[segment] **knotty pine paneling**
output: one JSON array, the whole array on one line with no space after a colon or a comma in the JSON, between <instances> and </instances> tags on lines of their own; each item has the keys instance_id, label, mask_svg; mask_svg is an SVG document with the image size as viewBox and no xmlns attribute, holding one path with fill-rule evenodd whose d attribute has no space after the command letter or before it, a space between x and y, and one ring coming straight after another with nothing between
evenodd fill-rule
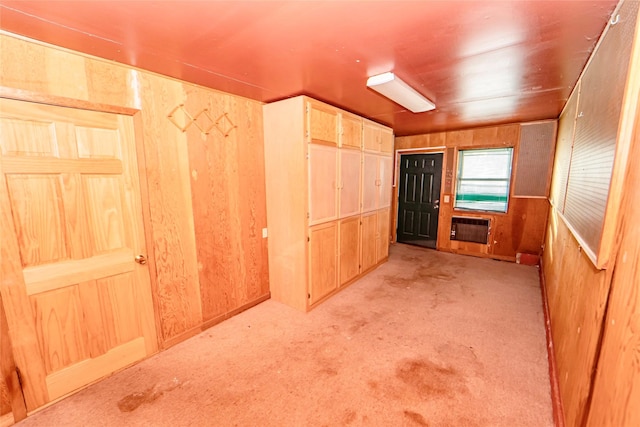
<instances>
[{"instance_id":1,"label":"knotty pine paneling","mask_svg":"<svg viewBox=\"0 0 640 427\"><path fill-rule=\"evenodd\" d=\"M168 346L198 331L213 316L227 316L268 296L268 280L266 258L266 241L262 237L261 229L266 226L264 190L261 104L242 98L28 40L3 32L0 36L0 84L5 92L26 99L132 114L139 110L136 133L142 144L139 163L146 165L141 180L146 186L143 191L149 252L159 341ZM168 120L167 115L181 103L193 116L205 108L212 108L213 114L225 111L236 126L225 139L214 128L207 138L193 125L184 133ZM198 170L199 184L194 178L193 170ZM208 180L215 188L204 189ZM210 231L214 237L205 236Z\"/></svg>"},{"instance_id":2,"label":"knotty pine paneling","mask_svg":"<svg viewBox=\"0 0 640 427\"><path fill-rule=\"evenodd\" d=\"M268 294L267 241L261 238L262 228L266 227L265 185L262 128L262 106L258 103L228 95L218 99L210 92L194 88L188 91L185 105L188 110L194 110L203 105L207 105L214 120L230 110L229 119L238 127L226 137L215 129L205 138L197 128L187 130L193 210L195 227L203 321L207 322Z\"/></svg>"},{"instance_id":3,"label":"knotty pine paneling","mask_svg":"<svg viewBox=\"0 0 640 427\"><path fill-rule=\"evenodd\" d=\"M521 124L516 124L505 125L421 135L397 137L394 145L401 155L404 149L408 155L420 150L428 151L437 147L442 147L445 154L444 162L445 168L451 166L452 170L447 175L447 170L443 171L443 187L440 199L440 213L438 229L437 249L446 251L490 257L515 261L517 252L539 254L543 243L549 204L545 198L520 198L510 197L508 214L459 211L454 211L453 206L455 187L455 178L457 171L456 149L514 147L515 160L517 160ZM451 217L455 215L487 218L491 220L491 232L489 246L459 242L450 240ZM397 197L394 197L394 225L397 221ZM549 181L548 176L540 177L545 185ZM449 196L449 202L445 203L445 196ZM550 168L546 168L547 174L551 173ZM447 186L447 177L452 181ZM395 173L399 173L398 166ZM448 193L445 188L451 189Z\"/></svg>"}]
</instances>

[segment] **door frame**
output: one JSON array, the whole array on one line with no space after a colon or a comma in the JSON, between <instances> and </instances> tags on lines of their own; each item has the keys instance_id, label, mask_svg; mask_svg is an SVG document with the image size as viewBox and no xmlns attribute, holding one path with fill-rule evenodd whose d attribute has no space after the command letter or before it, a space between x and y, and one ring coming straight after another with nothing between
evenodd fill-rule
<instances>
[{"instance_id":1,"label":"door frame","mask_svg":"<svg viewBox=\"0 0 640 427\"><path fill-rule=\"evenodd\" d=\"M401 159L402 155L423 154L437 154L441 153L443 156L443 164L441 176L442 182L443 184L445 182L446 172L446 146L436 146L434 147L427 147L404 149L396 149L394 155L394 170L392 187L394 187L391 207L393 214L391 227L392 239L390 243L397 243L398 210L399 190L398 179L400 172ZM436 250L441 247L440 241L441 237L441 233L438 233L436 245ZM441 207L442 205L442 198L444 187L445 186L441 184L440 193ZM440 210L438 220L441 220Z\"/></svg>"},{"instance_id":2,"label":"door frame","mask_svg":"<svg viewBox=\"0 0 640 427\"><path fill-rule=\"evenodd\" d=\"M143 172L146 168L144 135L141 110L124 106L99 103L78 99L45 94L8 87L0 85L0 97L20 101L62 107L109 113L131 117L135 140L136 162L138 171L144 240L147 256L147 265L149 276L156 334L154 345L155 351L146 356L148 357L155 353L162 348L161 326L157 286L157 275L151 223L151 215L149 199L149 190L147 176ZM45 403L48 405L65 397L66 395ZM8 326L11 327L11 320L7 319ZM15 353L11 347L11 354L15 357ZM36 408L27 408L27 412Z\"/></svg>"}]
</instances>

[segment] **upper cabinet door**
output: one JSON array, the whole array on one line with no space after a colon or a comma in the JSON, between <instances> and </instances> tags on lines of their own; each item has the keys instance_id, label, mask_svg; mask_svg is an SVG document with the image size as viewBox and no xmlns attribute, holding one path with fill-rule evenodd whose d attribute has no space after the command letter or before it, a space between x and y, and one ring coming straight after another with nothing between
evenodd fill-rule
<instances>
[{"instance_id":1,"label":"upper cabinet door","mask_svg":"<svg viewBox=\"0 0 640 427\"><path fill-rule=\"evenodd\" d=\"M392 185L393 157L379 156L378 176L379 188L380 192L379 197L379 208L385 208L391 206Z\"/></svg>"},{"instance_id":2,"label":"upper cabinet door","mask_svg":"<svg viewBox=\"0 0 640 427\"><path fill-rule=\"evenodd\" d=\"M393 133L391 129L371 121L363 120L363 147L365 151L380 153L380 152L389 154L393 153L394 139Z\"/></svg>"},{"instance_id":3,"label":"upper cabinet door","mask_svg":"<svg viewBox=\"0 0 640 427\"><path fill-rule=\"evenodd\" d=\"M337 189L338 167L338 148L324 145L313 144L309 144L309 225L312 225L336 219L337 217Z\"/></svg>"},{"instance_id":4,"label":"upper cabinet door","mask_svg":"<svg viewBox=\"0 0 640 427\"><path fill-rule=\"evenodd\" d=\"M364 153L363 158L363 170L362 201L362 212L368 212L377 209L379 201L380 188L380 183L378 177L378 155L372 154Z\"/></svg>"},{"instance_id":5,"label":"upper cabinet door","mask_svg":"<svg viewBox=\"0 0 640 427\"><path fill-rule=\"evenodd\" d=\"M365 151L374 152L380 152L381 146L381 132L380 127L376 124L372 122L368 121L363 121L363 147Z\"/></svg>"},{"instance_id":6,"label":"upper cabinet door","mask_svg":"<svg viewBox=\"0 0 640 427\"><path fill-rule=\"evenodd\" d=\"M356 215L360 212L360 186L361 176L362 154L360 150L340 149L340 175L339 186L340 190L339 194L340 204L339 210L341 219L349 216Z\"/></svg>"},{"instance_id":7,"label":"upper cabinet door","mask_svg":"<svg viewBox=\"0 0 640 427\"><path fill-rule=\"evenodd\" d=\"M311 102L307 102L307 130L306 132L307 142L311 142L338 146L338 110L319 103Z\"/></svg>"},{"instance_id":8,"label":"upper cabinet door","mask_svg":"<svg viewBox=\"0 0 640 427\"><path fill-rule=\"evenodd\" d=\"M387 128L382 128L380 132L380 150L382 153L386 153L390 154L393 153L394 145L394 136L392 130Z\"/></svg>"},{"instance_id":9,"label":"upper cabinet door","mask_svg":"<svg viewBox=\"0 0 640 427\"><path fill-rule=\"evenodd\" d=\"M361 149L362 145L362 133L363 131L362 118L342 113L341 116L341 147L351 147Z\"/></svg>"}]
</instances>

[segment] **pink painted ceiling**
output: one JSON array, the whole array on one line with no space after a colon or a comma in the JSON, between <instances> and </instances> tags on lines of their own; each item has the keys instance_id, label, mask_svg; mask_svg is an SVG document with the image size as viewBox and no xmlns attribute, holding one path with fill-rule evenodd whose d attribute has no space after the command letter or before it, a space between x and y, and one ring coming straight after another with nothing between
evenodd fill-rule
<instances>
[{"instance_id":1,"label":"pink painted ceiling","mask_svg":"<svg viewBox=\"0 0 640 427\"><path fill-rule=\"evenodd\" d=\"M265 102L305 94L393 127L398 136L519 121L557 118L617 3L611 0L588 1L276 1L0 1L0 29ZM392 71L436 103L436 111L413 114L366 87L367 76Z\"/></svg>"}]
</instances>

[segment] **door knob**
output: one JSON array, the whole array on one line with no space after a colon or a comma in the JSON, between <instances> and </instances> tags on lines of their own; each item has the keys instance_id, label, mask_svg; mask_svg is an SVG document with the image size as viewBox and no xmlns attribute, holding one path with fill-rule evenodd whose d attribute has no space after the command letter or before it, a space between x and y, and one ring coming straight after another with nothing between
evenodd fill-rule
<instances>
[{"instance_id":1,"label":"door knob","mask_svg":"<svg viewBox=\"0 0 640 427\"><path fill-rule=\"evenodd\" d=\"M433 204L434 204L434 209L439 209L439 200L435 200Z\"/></svg>"},{"instance_id":2,"label":"door knob","mask_svg":"<svg viewBox=\"0 0 640 427\"><path fill-rule=\"evenodd\" d=\"M143 265L147 263L147 260L145 256L143 255L137 255L135 258L135 262L136 262L139 264Z\"/></svg>"}]
</instances>

